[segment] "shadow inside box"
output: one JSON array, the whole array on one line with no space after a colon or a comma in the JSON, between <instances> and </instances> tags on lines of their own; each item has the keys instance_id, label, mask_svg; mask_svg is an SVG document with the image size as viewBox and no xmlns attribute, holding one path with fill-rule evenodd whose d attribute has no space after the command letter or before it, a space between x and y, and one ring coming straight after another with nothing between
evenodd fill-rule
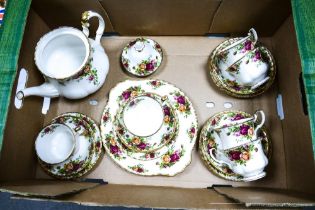
<instances>
[{"instance_id":1,"label":"shadow inside box","mask_svg":"<svg viewBox=\"0 0 315 210\"><path fill-rule=\"evenodd\" d=\"M118 207L96 206L87 206L74 203L65 203L50 201L45 201L25 200L20 197L13 197L15 196L9 193L0 192L0 209L13 210L49 210L56 209L77 210L103 210L107 209L112 210L127 210L131 209L148 210L153 208L132 208L117 206Z\"/></svg>"}]
</instances>

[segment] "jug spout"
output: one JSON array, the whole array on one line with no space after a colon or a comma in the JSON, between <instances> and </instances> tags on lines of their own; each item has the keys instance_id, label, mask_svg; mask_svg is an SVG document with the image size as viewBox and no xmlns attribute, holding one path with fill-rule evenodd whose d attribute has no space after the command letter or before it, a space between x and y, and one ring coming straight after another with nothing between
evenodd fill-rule
<instances>
[{"instance_id":1,"label":"jug spout","mask_svg":"<svg viewBox=\"0 0 315 210\"><path fill-rule=\"evenodd\" d=\"M34 87L26 88L17 92L16 97L20 100L21 100L25 97L33 95L44 97L54 98L59 96L59 92L58 90L53 84L49 83L43 83L42 85Z\"/></svg>"}]
</instances>

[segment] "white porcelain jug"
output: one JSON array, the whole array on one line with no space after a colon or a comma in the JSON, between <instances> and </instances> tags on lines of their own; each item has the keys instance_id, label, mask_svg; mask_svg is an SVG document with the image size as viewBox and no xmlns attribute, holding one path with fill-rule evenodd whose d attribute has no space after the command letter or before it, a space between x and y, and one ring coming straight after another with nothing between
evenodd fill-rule
<instances>
[{"instance_id":1,"label":"white porcelain jug","mask_svg":"<svg viewBox=\"0 0 315 210\"><path fill-rule=\"evenodd\" d=\"M78 99L83 98L95 92L103 85L109 69L109 60L100 42L103 33L105 28L105 23L103 19L99 14L92 11L87 11L82 14L82 22L83 31L72 27L60 27L44 35L37 44L35 52L35 63L39 70L44 76L46 82L39 86L17 90L16 97L18 101L28 96L34 95L51 98L61 96L71 99ZM99 24L98 28L96 32L96 36L94 40L89 38L89 25L88 20L93 17L97 17Z\"/></svg>"}]
</instances>

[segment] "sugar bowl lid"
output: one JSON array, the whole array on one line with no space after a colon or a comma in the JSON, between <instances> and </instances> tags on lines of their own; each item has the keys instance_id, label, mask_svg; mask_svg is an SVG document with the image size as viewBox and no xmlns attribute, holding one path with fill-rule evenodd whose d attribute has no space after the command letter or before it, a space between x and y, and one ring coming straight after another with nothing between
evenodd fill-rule
<instances>
[{"instance_id":1,"label":"sugar bowl lid","mask_svg":"<svg viewBox=\"0 0 315 210\"><path fill-rule=\"evenodd\" d=\"M122 52L121 59L122 64L126 71L133 75L140 77L144 77L153 74L158 68L161 64L163 57L163 53L161 47L158 43L151 39L145 38L137 38L127 44L124 48Z\"/></svg>"}]
</instances>

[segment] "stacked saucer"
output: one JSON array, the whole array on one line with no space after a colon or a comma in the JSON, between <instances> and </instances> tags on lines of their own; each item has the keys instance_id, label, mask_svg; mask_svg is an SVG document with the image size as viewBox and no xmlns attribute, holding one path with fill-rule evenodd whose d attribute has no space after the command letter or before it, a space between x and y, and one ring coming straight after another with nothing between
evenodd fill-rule
<instances>
[{"instance_id":1,"label":"stacked saucer","mask_svg":"<svg viewBox=\"0 0 315 210\"><path fill-rule=\"evenodd\" d=\"M202 129L199 140L199 152L201 157L208 169L216 175L227 180L234 181L244 181L244 182L257 180L265 176L265 172L260 173L250 176L246 176L246 177L234 172L231 167L237 168L239 166L250 166L247 164L252 164L257 165L261 163L252 159L258 154L261 156L266 156L269 160L271 156L271 143L270 138L264 126L261 127L257 133L257 141L255 140L246 144L242 144L241 139L251 138L253 134L249 122L244 121L253 117L252 115L241 111L226 111L215 114L208 120ZM225 138L228 142L221 138L215 130L218 126L222 126L230 131L228 132L229 138ZM223 151L226 144L233 144L237 146L230 148L232 149L225 150L227 158L220 156L218 151ZM243 120L242 124L237 124L237 126L229 126L228 124L234 123L239 120ZM257 122L255 122L253 126L258 127ZM218 158L220 158L226 161L218 161ZM216 150L216 154L212 154L213 150ZM259 154L260 151L263 155Z\"/></svg>"},{"instance_id":2,"label":"stacked saucer","mask_svg":"<svg viewBox=\"0 0 315 210\"><path fill-rule=\"evenodd\" d=\"M110 92L108 103L104 110L101 121L101 133L104 146L110 157L122 168L132 173L147 176L158 175L173 176L180 172L182 172L191 161L191 154L196 140L197 128L197 118L193 107L189 99L180 89L169 83L159 80L153 80L131 81L127 80L116 85Z\"/></svg>"},{"instance_id":3,"label":"stacked saucer","mask_svg":"<svg viewBox=\"0 0 315 210\"><path fill-rule=\"evenodd\" d=\"M275 61L270 51L258 41L258 37L256 32L254 29L250 29L247 37L241 38L242 37L228 39L223 42L214 49L210 55L209 62L210 76L216 86L227 94L234 97L241 98L249 98L254 97L263 93L272 85L275 79L276 69Z\"/></svg>"},{"instance_id":4,"label":"stacked saucer","mask_svg":"<svg viewBox=\"0 0 315 210\"><path fill-rule=\"evenodd\" d=\"M97 162L101 155L102 149L101 137L99 129L96 123L91 119L85 115L73 112L63 114L53 119L49 125L42 129L37 138L35 143L35 147L40 165L46 173L56 178L63 179L77 179L87 174Z\"/></svg>"}]
</instances>

